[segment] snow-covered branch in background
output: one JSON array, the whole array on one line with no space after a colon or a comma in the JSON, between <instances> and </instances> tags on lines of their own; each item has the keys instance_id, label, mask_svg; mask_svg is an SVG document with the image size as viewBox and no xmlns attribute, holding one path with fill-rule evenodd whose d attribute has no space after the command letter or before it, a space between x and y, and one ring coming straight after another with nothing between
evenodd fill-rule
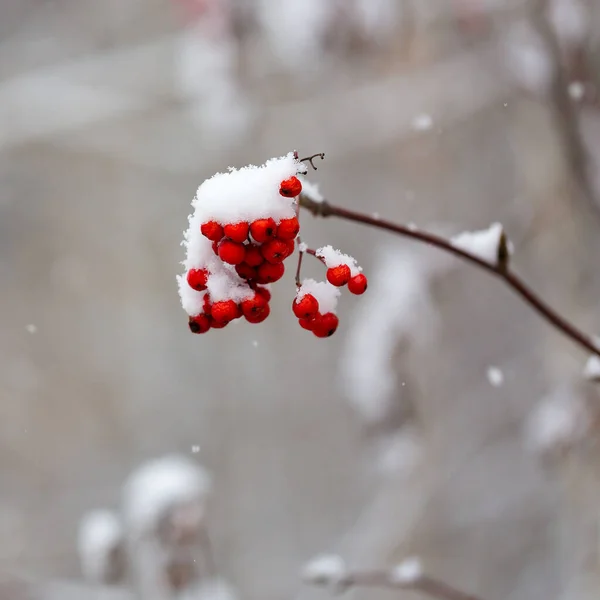
<instances>
[{"instance_id":1,"label":"snow-covered branch in background","mask_svg":"<svg viewBox=\"0 0 600 600\"><path fill-rule=\"evenodd\" d=\"M436 598L440 600L479 600L476 596L466 593L426 573L419 557L409 557L397 565L389 569L359 571L348 568L340 556L332 555L320 555L311 560L305 567L303 571L303 578L307 583L328 587L334 592L342 592L351 587L373 587L410 590L420 593L431 598Z\"/></svg>"}]
</instances>

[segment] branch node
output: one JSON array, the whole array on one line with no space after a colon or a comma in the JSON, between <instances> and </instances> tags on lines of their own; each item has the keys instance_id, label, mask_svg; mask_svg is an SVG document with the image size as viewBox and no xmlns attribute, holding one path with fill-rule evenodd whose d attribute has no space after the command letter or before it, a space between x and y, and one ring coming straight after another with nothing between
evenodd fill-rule
<instances>
[{"instance_id":1,"label":"branch node","mask_svg":"<svg viewBox=\"0 0 600 600\"><path fill-rule=\"evenodd\" d=\"M319 158L322 160L326 159L325 158L325 153L317 153L310 156L299 159L298 158L299 162L308 162L313 169L313 170L317 170L317 168L314 163L313 161L315 158Z\"/></svg>"}]
</instances>

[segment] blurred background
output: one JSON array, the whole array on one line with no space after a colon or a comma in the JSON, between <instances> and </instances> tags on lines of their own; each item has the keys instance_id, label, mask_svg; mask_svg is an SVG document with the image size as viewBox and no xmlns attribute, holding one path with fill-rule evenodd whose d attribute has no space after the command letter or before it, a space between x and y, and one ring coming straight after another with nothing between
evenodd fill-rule
<instances>
[{"instance_id":1,"label":"blurred background","mask_svg":"<svg viewBox=\"0 0 600 600\"><path fill-rule=\"evenodd\" d=\"M320 341L299 328L289 308L295 291L291 272L275 286L271 318L261 325L240 324L202 336L191 336L176 291L182 237L195 189L211 173L288 153L327 153L309 177L332 202L449 235L502 222L514 246L513 266L555 307L591 334L598 331L600 223L600 3L592 0L3 0L0 7L0 599L142 599L264 600L328 598L330 593L302 585L300 569L315 553L336 552L351 568L390 567L407 556L419 555L428 573L488 600L591 599L600 596L600 457L595 442L597 390L581 376L586 357L491 277L424 247L346 222L303 218L303 239L315 248L329 243L356 257L371 281L364 297L342 297L339 330L333 338ZM407 592L354 590L348 594L361 597L418 597ZM323 277L318 265L305 261L307 274Z\"/></svg>"}]
</instances>

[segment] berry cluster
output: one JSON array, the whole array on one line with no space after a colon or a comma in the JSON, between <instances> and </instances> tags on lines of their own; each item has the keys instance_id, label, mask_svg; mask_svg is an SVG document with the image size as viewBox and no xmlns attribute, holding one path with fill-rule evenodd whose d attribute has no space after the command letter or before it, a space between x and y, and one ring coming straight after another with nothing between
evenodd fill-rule
<instances>
[{"instance_id":1,"label":"berry cluster","mask_svg":"<svg viewBox=\"0 0 600 600\"><path fill-rule=\"evenodd\" d=\"M260 323L268 317L270 312L269 302L271 295L267 286L281 279L285 271L284 262L294 251L299 228L294 198L301 192L302 185L296 175L300 166L292 155L271 161L259 168L249 168L216 175L201 185L194 201L195 212L190 219L190 227L186 233L187 257L185 263L186 275L179 279L181 301L189 317L189 329L195 333L204 333L211 329L223 328L232 321L243 316L249 323Z\"/></svg>"},{"instance_id":2,"label":"berry cluster","mask_svg":"<svg viewBox=\"0 0 600 600\"><path fill-rule=\"evenodd\" d=\"M269 317L271 293L268 286L282 278L285 271L284 262L294 251L299 230L297 198L303 189L297 175L305 170L294 154L268 161L260 167L250 167L217 174L201 185L192 204L195 210L190 218L184 241L187 251L184 276L178 277L182 305L189 317L189 328L194 333L201 334L213 329L220 329L243 316L249 323L260 323ZM341 287L346 286L352 294L361 294L367 289L367 280L354 259L328 246L312 251L301 244L300 251L312 253L327 266L327 281L306 280L299 286L292 308L301 326L320 338L332 336L339 324L335 311Z\"/></svg>"}]
</instances>

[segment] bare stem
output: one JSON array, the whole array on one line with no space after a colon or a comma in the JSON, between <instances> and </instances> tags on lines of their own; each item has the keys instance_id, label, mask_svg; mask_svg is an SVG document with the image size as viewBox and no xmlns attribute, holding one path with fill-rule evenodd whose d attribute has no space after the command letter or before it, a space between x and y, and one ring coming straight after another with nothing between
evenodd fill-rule
<instances>
[{"instance_id":1,"label":"bare stem","mask_svg":"<svg viewBox=\"0 0 600 600\"><path fill-rule=\"evenodd\" d=\"M350 573L339 579L333 580L326 578L310 581L318 585L331 586L340 591L344 591L352 587L375 587L391 589L400 589L416 591L435 599L442 600L481 600L479 597L463 592L448 584L431 576L423 574L411 580L405 581L394 579L389 571L379 570L366 571Z\"/></svg>"},{"instance_id":2,"label":"bare stem","mask_svg":"<svg viewBox=\"0 0 600 600\"><path fill-rule=\"evenodd\" d=\"M576 344L593 354L600 356L600 350L589 335L584 333L553 309L528 286L522 279L512 272L506 264L495 264L488 262L469 252L453 245L450 241L434 234L415 228L378 218L331 204L326 201L318 202L302 194L299 201L301 207L306 209L315 216L340 218L381 229L433 246L464 260L498 277L526 303L544 319Z\"/></svg>"},{"instance_id":3,"label":"bare stem","mask_svg":"<svg viewBox=\"0 0 600 600\"><path fill-rule=\"evenodd\" d=\"M299 159L298 158L299 162L309 162L310 166L314 169L312 170L317 170L317 168L314 163L313 161L315 158L319 158L324 161L325 155L324 153L317 153L310 156Z\"/></svg>"}]
</instances>

